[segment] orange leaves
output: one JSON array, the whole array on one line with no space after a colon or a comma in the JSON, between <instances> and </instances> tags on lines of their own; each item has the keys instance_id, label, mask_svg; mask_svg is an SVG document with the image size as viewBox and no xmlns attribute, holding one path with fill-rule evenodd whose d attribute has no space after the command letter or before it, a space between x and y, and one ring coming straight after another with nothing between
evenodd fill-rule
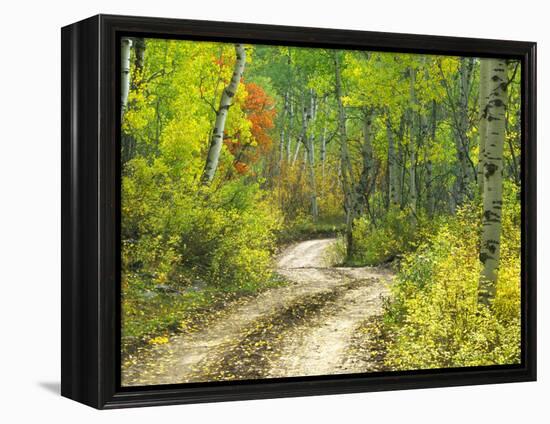
<instances>
[{"instance_id":1,"label":"orange leaves","mask_svg":"<svg viewBox=\"0 0 550 424\"><path fill-rule=\"evenodd\" d=\"M265 91L260 85L253 83L243 83L247 93L246 99L242 108L251 124L251 132L253 139L252 143L241 140L241 135L238 133L230 135L226 135L224 142L228 149L235 158L234 163L234 167L238 173L242 175L247 173L253 163L257 162L260 156L267 154L270 150L272 146L272 140L269 131L274 128L274 120L276 115L275 102Z\"/></svg>"},{"instance_id":2,"label":"orange leaves","mask_svg":"<svg viewBox=\"0 0 550 424\"><path fill-rule=\"evenodd\" d=\"M243 162L239 161L234 162L234 166L237 172L241 175L242 175L246 174L249 168L247 164Z\"/></svg>"},{"instance_id":3,"label":"orange leaves","mask_svg":"<svg viewBox=\"0 0 550 424\"><path fill-rule=\"evenodd\" d=\"M273 99L269 97L262 87L254 83L245 84L248 95L244 107L246 113L248 118L252 124L251 132L257 143L261 153L266 153L271 148L272 140L267 132L274 127L274 120L276 113Z\"/></svg>"}]
</instances>

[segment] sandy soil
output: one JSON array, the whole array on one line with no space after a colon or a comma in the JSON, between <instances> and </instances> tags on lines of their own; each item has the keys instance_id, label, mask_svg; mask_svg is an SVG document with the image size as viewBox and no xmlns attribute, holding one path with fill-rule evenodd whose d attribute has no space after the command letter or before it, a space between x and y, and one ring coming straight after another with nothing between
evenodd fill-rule
<instances>
[{"instance_id":1,"label":"sandy soil","mask_svg":"<svg viewBox=\"0 0 550 424\"><path fill-rule=\"evenodd\" d=\"M382 297L389 295L388 286L392 278L390 270L375 267L353 268L333 267L326 254L336 239L323 239L300 242L285 249L277 259L277 272L291 282L286 286L267 290L254 298L231 306L207 327L193 334L175 334L167 344L144 349L132 363L122 368L122 386L148 385L192 382L365 372L379 369L378 358L350 348L357 330L364 321L381 313Z\"/></svg>"}]
</instances>

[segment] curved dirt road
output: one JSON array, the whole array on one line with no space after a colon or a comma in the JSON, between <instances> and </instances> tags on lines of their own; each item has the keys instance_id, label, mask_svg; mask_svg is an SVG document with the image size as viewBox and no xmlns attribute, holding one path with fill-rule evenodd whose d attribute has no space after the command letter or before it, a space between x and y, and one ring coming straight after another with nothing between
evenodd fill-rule
<instances>
[{"instance_id":1,"label":"curved dirt road","mask_svg":"<svg viewBox=\"0 0 550 424\"><path fill-rule=\"evenodd\" d=\"M152 347L141 352L131 365L122 368L122 386L148 385L191 382L367 372L381 369L380 359L362 349L361 353L352 348L360 328L368 319L381 314L382 297L387 296L392 274L386 269L374 267L354 268L332 267L326 254L336 239L323 239L300 242L286 249L277 259L277 271L290 282L285 286L268 290L244 302L239 302L225 310L215 322L193 334L179 334L172 336L167 344Z\"/></svg>"}]
</instances>

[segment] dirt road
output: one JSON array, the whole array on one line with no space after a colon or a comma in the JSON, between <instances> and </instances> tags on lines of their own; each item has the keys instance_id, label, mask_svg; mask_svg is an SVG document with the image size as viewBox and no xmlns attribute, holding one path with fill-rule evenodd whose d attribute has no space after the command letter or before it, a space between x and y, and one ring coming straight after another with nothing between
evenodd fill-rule
<instances>
[{"instance_id":1,"label":"dirt road","mask_svg":"<svg viewBox=\"0 0 550 424\"><path fill-rule=\"evenodd\" d=\"M172 336L169 342L143 351L134 363L122 369L122 382L124 386L164 384L207 381L317 375L376 371L381 368L380 359L365 350L365 339L360 351L353 348L358 332L365 322L381 313L382 297L389 295L388 286L393 275L386 269L373 267L355 268L333 267L328 254L336 239L321 239L301 242L289 247L277 259L277 272L289 281L288 285L268 290L253 298L228 308L214 323L193 334L180 334ZM373 337L368 343L375 345L377 341Z\"/></svg>"}]
</instances>

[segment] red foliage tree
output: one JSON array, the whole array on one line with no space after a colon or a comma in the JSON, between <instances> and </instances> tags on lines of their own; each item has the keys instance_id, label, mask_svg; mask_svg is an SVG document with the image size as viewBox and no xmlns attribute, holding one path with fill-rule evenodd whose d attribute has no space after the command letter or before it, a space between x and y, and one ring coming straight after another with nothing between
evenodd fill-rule
<instances>
[{"instance_id":1,"label":"red foliage tree","mask_svg":"<svg viewBox=\"0 0 550 424\"><path fill-rule=\"evenodd\" d=\"M274 120L276 115L276 111L274 107L274 101L265 91L260 85L253 83L243 83L247 92L247 97L243 109L248 119L251 123L251 133L257 145L252 146L248 143L242 143L239 133L225 138L225 143L229 150L235 158L234 163L234 167L239 174L244 174L248 172L251 164L255 163L261 155L264 155L269 152L272 146L272 141L269 132L274 126Z\"/></svg>"}]
</instances>

